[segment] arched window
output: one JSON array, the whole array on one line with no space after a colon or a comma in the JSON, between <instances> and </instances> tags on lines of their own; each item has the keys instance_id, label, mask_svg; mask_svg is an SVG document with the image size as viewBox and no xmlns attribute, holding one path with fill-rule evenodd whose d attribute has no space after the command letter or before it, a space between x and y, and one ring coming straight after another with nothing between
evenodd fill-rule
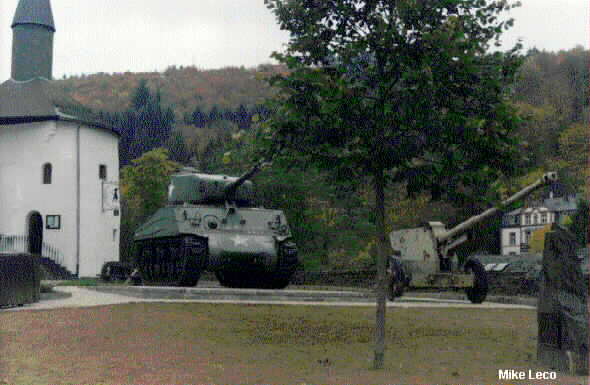
<instances>
[{"instance_id":1,"label":"arched window","mask_svg":"<svg viewBox=\"0 0 590 385\"><path fill-rule=\"evenodd\" d=\"M106 180L107 178L107 166L102 164L100 165L99 166L99 179L102 180Z\"/></svg>"},{"instance_id":2,"label":"arched window","mask_svg":"<svg viewBox=\"0 0 590 385\"><path fill-rule=\"evenodd\" d=\"M49 163L45 163L43 166L42 170L43 174L43 184L51 184L52 182L52 165Z\"/></svg>"}]
</instances>

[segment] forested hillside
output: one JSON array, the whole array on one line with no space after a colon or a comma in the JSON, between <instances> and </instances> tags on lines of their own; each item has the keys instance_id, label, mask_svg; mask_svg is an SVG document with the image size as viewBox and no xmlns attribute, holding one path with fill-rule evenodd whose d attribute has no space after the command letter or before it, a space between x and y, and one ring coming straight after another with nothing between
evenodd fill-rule
<instances>
[{"instance_id":1,"label":"forested hillside","mask_svg":"<svg viewBox=\"0 0 590 385\"><path fill-rule=\"evenodd\" d=\"M195 67L181 67L172 66L163 72L139 73L120 73L110 74L100 73L78 77L66 77L57 81L60 88L82 104L96 110L100 110L108 112L120 112L131 105L131 96L141 80L146 80L149 88L153 90L161 90L163 103L173 106L179 117L191 114L197 105L206 110L214 106L222 109L237 108L240 104L251 105L259 103L270 94L269 87L260 79L283 69L277 66L261 65L256 68L230 67L214 70L201 70Z\"/></svg>"},{"instance_id":2,"label":"forested hillside","mask_svg":"<svg viewBox=\"0 0 590 385\"><path fill-rule=\"evenodd\" d=\"M160 147L168 148L170 158L182 164L194 166L206 172L241 173L254 159L251 148L256 122L271 114L262 103L272 92L264 79L274 73L286 71L282 67L266 65L255 69L231 68L204 71L193 67L181 68L172 67L162 73L99 74L60 80L56 84L62 92L93 111L97 117L118 127L121 131L121 166L128 165L147 151ZM513 90L513 102L521 112L524 119L519 134L522 139L521 151L528 157L520 166L523 175L519 179L498 181L498 194L492 192L459 202L431 202L428 196L407 197L403 186L394 186L387 193L390 228L414 226L427 220L439 220L449 224L455 224L489 205L501 195L516 190L518 186L528 182L543 170L557 169L562 177L566 191L583 193L588 175L588 69L589 51L577 48L556 53L532 50L528 53L520 72L520 78ZM293 230L308 267L326 266L340 268L370 266L372 262L371 250L373 243L368 237L374 224L369 182L361 176L347 183L337 183L303 164L295 169L276 164L256 178L261 191L261 200L266 206L284 209L293 226ZM499 216L476 228L470 251L498 252L498 234ZM128 224L127 235L141 218L135 218Z\"/></svg>"}]
</instances>

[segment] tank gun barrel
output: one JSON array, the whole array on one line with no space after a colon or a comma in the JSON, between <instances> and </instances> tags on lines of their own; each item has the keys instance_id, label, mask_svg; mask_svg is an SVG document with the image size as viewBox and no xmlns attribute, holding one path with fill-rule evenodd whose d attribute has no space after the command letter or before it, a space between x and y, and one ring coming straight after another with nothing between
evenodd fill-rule
<instances>
[{"instance_id":1,"label":"tank gun barrel","mask_svg":"<svg viewBox=\"0 0 590 385\"><path fill-rule=\"evenodd\" d=\"M558 179L556 172L548 172L536 181L503 201L497 206L491 208L478 215L472 217L461 223L444 233L437 236L438 242L444 242L451 239L457 235L466 231L478 223L483 221L496 213L505 207L518 200L530 194L537 189L546 185L556 182Z\"/></svg>"},{"instance_id":2,"label":"tank gun barrel","mask_svg":"<svg viewBox=\"0 0 590 385\"><path fill-rule=\"evenodd\" d=\"M263 167L268 163L264 160L259 162L252 168L248 171L242 175L236 180L225 187L224 192L227 199L229 199L234 196L237 190L241 185L261 171Z\"/></svg>"}]
</instances>

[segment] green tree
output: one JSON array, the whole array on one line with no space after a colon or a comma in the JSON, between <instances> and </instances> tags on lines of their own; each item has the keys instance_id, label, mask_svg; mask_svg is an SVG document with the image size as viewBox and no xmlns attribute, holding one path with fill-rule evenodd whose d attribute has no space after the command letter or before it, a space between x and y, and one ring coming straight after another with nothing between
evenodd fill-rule
<instances>
[{"instance_id":1,"label":"green tree","mask_svg":"<svg viewBox=\"0 0 590 385\"><path fill-rule=\"evenodd\" d=\"M145 153L139 158L132 161L132 165L122 167L120 181L122 196L122 215L120 248L123 260L132 261L131 249L133 251L133 234L136 227L166 203L167 189L170 175L181 167L179 163L169 160L167 150L159 148Z\"/></svg>"},{"instance_id":2,"label":"green tree","mask_svg":"<svg viewBox=\"0 0 590 385\"><path fill-rule=\"evenodd\" d=\"M200 128L204 127L207 123L208 119L208 117L204 114L199 106L198 105L192 113L191 118L191 123L195 126Z\"/></svg>"},{"instance_id":3,"label":"green tree","mask_svg":"<svg viewBox=\"0 0 590 385\"><path fill-rule=\"evenodd\" d=\"M559 138L559 165L562 176L576 188L576 190L586 191L587 187L587 182L590 178L590 171L588 165L588 150L590 143L587 124L577 123L572 125L562 132Z\"/></svg>"},{"instance_id":4,"label":"green tree","mask_svg":"<svg viewBox=\"0 0 590 385\"><path fill-rule=\"evenodd\" d=\"M371 176L375 203L375 215L378 256L378 282L374 368L382 368L384 360L387 240L385 218L385 188L389 181L406 182L409 194L415 194L427 189L435 198L447 193L461 193L461 186L477 185L485 186L502 174L512 172L517 157L516 142L512 135L519 122L516 111L506 103L505 85L512 83L521 61L517 46L505 53L488 53L491 44L498 45L502 33L513 21L499 21L498 15L513 7L505 1L479 0L440 0L426 1L404 0L293 1L285 0L265 0L265 4L276 16L281 29L290 31L291 38L285 53L274 53L273 57L290 68L289 75L275 75L270 82L280 91L269 107L275 113L266 124L266 135L261 146L266 156L277 153L287 157L297 152L296 162L302 158L342 177L353 179L366 175Z\"/></svg>"},{"instance_id":5,"label":"green tree","mask_svg":"<svg viewBox=\"0 0 590 385\"><path fill-rule=\"evenodd\" d=\"M561 124L560 119L551 105L545 105L538 107L528 104L519 104L518 106L520 111L526 119L519 129L519 134L523 141L523 150L528 159L527 165L531 167L538 167L542 165L557 154L559 131Z\"/></svg>"},{"instance_id":6,"label":"green tree","mask_svg":"<svg viewBox=\"0 0 590 385\"><path fill-rule=\"evenodd\" d=\"M143 79L131 97L131 107L122 113L103 113L103 118L110 124L117 128L121 135L119 146L119 156L122 167L130 164L131 160L137 158L146 152L166 145L170 138L170 134L175 124L175 115L173 109L162 105L162 98L160 90L152 93L147 85L147 81Z\"/></svg>"},{"instance_id":7,"label":"green tree","mask_svg":"<svg viewBox=\"0 0 590 385\"><path fill-rule=\"evenodd\" d=\"M135 90L132 97L131 101L131 105L134 110L139 110L149 104L154 99L147 85L147 79L141 79L138 86Z\"/></svg>"},{"instance_id":8,"label":"green tree","mask_svg":"<svg viewBox=\"0 0 590 385\"><path fill-rule=\"evenodd\" d=\"M590 207L587 200L580 200L578 203L578 209L572 218L572 222L569 228L576 236L580 246L587 246L590 240L588 237L590 232Z\"/></svg>"},{"instance_id":9,"label":"green tree","mask_svg":"<svg viewBox=\"0 0 590 385\"><path fill-rule=\"evenodd\" d=\"M187 164L193 155L188 149L182 132L175 130L171 134L167 142L166 143L166 147L169 152L171 161L172 160L183 164Z\"/></svg>"}]
</instances>

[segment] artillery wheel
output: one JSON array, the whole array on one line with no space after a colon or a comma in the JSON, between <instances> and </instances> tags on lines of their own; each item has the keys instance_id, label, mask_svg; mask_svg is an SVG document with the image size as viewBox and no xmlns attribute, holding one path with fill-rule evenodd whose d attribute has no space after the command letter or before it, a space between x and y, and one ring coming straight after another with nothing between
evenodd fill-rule
<instances>
[{"instance_id":1,"label":"artillery wheel","mask_svg":"<svg viewBox=\"0 0 590 385\"><path fill-rule=\"evenodd\" d=\"M465 263L464 270L467 273L474 273L474 285L471 287L466 289L467 298L474 304L478 304L482 303L485 299L487 295L488 289L488 285L487 274L483 265L479 260L475 259L470 259Z\"/></svg>"}]
</instances>

